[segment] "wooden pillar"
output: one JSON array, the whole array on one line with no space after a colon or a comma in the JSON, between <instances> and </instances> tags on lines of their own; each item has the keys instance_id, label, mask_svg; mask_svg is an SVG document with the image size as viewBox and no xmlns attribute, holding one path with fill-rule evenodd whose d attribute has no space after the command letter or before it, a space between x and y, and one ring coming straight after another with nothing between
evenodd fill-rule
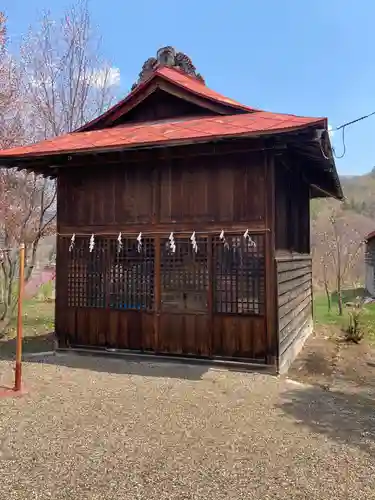
<instances>
[{"instance_id":1,"label":"wooden pillar","mask_svg":"<svg viewBox=\"0 0 375 500\"><path fill-rule=\"evenodd\" d=\"M277 316L277 282L275 256L275 196L276 192L275 181L274 160L272 152L265 151L266 191L266 225L267 229L265 245L266 259L265 258L266 268L266 281L265 285L266 291L266 302L265 306L266 322L266 362L267 364L276 366L278 357L278 339Z\"/></svg>"},{"instance_id":2,"label":"wooden pillar","mask_svg":"<svg viewBox=\"0 0 375 500\"><path fill-rule=\"evenodd\" d=\"M208 317L209 339L209 354L210 358L213 354L213 350L215 345L214 334L215 336L214 325L214 290L215 286L214 281L213 254L213 239L212 235L209 235L207 245L207 255L208 277L207 306Z\"/></svg>"},{"instance_id":3,"label":"wooden pillar","mask_svg":"<svg viewBox=\"0 0 375 500\"><path fill-rule=\"evenodd\" d=\"M57 203L56 226L57 233L56 240L55 284L55 336L59 347L69 347L68 333L74 337L76 333L74 325L74 331L67 332L66 325L71 324L67 320L66 315L68 311L68 274L69 258L68 251L69 243L60 234L62 231L61 220L66 218L68 208L65 200L66 188L58 176L56 183L56 197Z\"/></svg>"},{"instance_id":4,"label":"wooden pillar","mask_svg":"<svg viewBox=\"0 0 375 500\"><path fill-rule=\"evenodd\" d=\"M67 280L68 272L67 266L69 265L67 256L63 254L69 251L62 237L58 233L56 240L55 287L55 333L59 347L68 347L68 342L67 333L64 327L67 323L64 319L64 313L67 310L68 298Z\"/></svg>"},{"instance_id":5,"label":"wooden pillar","mask_svg":"<svg viewBox=\"0 0 375 500\"><path fill-rule=\"evenodd\" d=\"M25 244L21 243L19 251L19 275L18 298L18 305L17 326L16 349L15 377L14 391L21 391L22 377L22 335L23 331L22 310L23 303L24 281L25 253Z\"/></svg>"},{"instance_id":6,"label":"wooden pillar","mask_svg":"<svg viewBox=\"0 0 375 500\"><path fill-rule=\"evenodd\" d=\"M160 235L156 235L154 239L155 250L154 271L154 305L154 333L153 348L154 352L160 351L160 323L161 301L161 239Z\"/></svg>"}]
</instances>

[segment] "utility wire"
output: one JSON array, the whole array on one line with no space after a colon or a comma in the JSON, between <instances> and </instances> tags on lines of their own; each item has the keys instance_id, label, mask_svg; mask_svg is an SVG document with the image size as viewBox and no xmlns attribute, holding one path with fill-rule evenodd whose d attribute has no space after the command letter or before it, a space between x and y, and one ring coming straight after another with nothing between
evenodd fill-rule
<instances>
[{"instance_id":1,"label":"utility wire","mask_svg":"<svg viewBox=\"0 0 375 500\"><path fill-rule=\"evenodd\" d=\"M345 156L346 152L345 135L345 126L341 126L340 128L334 130L339 130L341 127L342 133L342 137L343 151L341 155L337 155L336 152L335 148L333 146L332 149L333 153L336 159L341 159Z\"/></svg>"},{"instance_id":2,"label":"utility wire","mask_svg":"<svg viewBox=\"0 0 375 500\"><path fill-rule=\"evenodd\" d=\"M342 130L342 138L343 150L342 154L338 156L336 153L335 148L331 147L334 155L336 159L340 159L344 157L346 153L345 134L345 128L348 126L368 118L374 115L375 115L375 111L360 117L356 119L349 122L344 123L344 124L339 126L334 129L331 130L334 131Z\"/></svg>"},{"instance_id":3,"label":"utility wire","mask_svg":"<svg viewBox=\"0 0 375 500\"><path fill-rule=\"evenodd\" d=\"M351 121L343 124L343 125L336 127L336 128L332 130L335 131L345 128L345 127L360 121L364 119L368 118L374 115L375 115L375 111L367 115L365 115L361 117Z\"/></svg>"}]
</instances>

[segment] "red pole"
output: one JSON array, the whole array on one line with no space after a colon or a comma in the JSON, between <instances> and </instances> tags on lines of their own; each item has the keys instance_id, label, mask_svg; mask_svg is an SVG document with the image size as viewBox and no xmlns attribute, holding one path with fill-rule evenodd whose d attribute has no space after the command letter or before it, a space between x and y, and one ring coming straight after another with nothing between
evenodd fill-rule
<instances>
[{"instance_id":1,"label":"red pole","mask_svg":"<svg viewBox=\"0 0 375 500\"><path fill-rule=\"evenodd\" d=\"M16 351L15 381L14 391L21 391L22 367L22 307L24 284L24 275L25 253L25 245L21 243L19 250L19 276L18 299L18 305L17 328Z\"/></svg>"}]
</instances>

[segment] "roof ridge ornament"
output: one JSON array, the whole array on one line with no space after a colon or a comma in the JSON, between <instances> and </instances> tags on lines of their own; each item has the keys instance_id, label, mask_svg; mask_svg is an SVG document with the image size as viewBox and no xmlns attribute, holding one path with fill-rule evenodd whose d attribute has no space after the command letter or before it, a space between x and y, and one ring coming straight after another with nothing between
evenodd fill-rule
<instances>
[{"instance_id":1,"label":"roof ridge ornament","mask_svg":"<svg viewBox=\"0 0 375 500\"><path fill-rule=\"evenodd\" d=\"M190 58L185 54L181 52L177 52L172 46L166 46L159 49L158 50L155 57L148 58L143 65L137 81L132 86L131 90L134 90L138 85L144 81L159 67L165 66L181 70L181 71L190 76L194 77L199 81L204 84L205 82L202 76L197 72L195 67Z\"/></svg>"}]
</instances>

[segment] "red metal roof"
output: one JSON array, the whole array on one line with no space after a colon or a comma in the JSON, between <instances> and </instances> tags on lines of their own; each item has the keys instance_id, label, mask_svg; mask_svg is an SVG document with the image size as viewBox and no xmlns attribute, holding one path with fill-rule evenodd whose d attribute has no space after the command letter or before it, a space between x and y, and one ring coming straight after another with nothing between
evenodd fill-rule
<instances>
[{"instance_id":1,"label":"red metal roof","mask_svg":"<svg viewBox=\"0 0 375 500\"><path fill-rule=\"evenodd\" d=\"M84 131L88 129L93 125L117 112L122 108L126 108L137 94L145 89L155 78L159 77L166 81L191 93L217 103L226 105L238 109L249 112L260 111L242 104L234 100L224 96L217 92L209 88L195 77L190 76L176 68L171 68L164 66L158 68L152 73L148 79L138 85L133 91L103 114L78 129L77 131Z\"/></svg>"},{"instance_id":2,"label":"red metal roof","mask_svg":"<svg viewBox=\"0 0 375 500\"><path fill-rule=\"evenodd\" d=\"M258 111L251 113L194 119L176 120L165 122L143 123L135 125L128 125L86 132L75 132L27 146L14 148L0 151L0 158L24 157L88 151L127 148L145 145L153 145L173 143L188 143L194 140L210 138L252 136L280 133L302 128L312 125L319 125L326 127L326 118L312 118Z\"/></svg>"}]
</instances>

